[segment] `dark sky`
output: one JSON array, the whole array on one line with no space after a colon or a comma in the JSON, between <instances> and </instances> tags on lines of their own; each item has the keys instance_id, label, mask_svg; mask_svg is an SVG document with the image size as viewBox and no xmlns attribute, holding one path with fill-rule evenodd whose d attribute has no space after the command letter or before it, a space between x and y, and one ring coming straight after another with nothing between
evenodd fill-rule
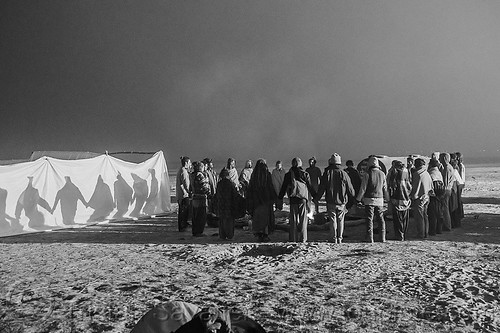
<instances>
[{"instance_id":1,"label":"dark sky","mask_svg":"<svg viewBox=\"0 0 500 333\"><path fill-rule=\"evenodd\" d=\"M428 154L432 151L462 151L468 157L483 151L496 153L500 146L500 1L418 0L334 1L220 1L93 1L5 1L0 1L0 135L1 143L0 159L27 158L32 150L80 150L97 152L132 150L152 151L163 150L168 160L175 161L184 153L197 160L207 156L222 159L233 156L239 159L264 157L269 160L316 156L325 159L336 150L346 158L356 159L372 153L398 155L411 152Z\"/></svg>"}]
</instances>

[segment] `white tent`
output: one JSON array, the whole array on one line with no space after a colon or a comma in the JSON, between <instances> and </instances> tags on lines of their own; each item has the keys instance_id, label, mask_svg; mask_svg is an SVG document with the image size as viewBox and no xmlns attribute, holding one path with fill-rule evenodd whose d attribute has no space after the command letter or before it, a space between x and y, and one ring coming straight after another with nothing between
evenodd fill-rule
<instances>
[{"instance_id":1,"label":"white tent","mask_svg":"<svg viewBox=\"0 0 500 333\"><path fill-rule=\"evenodd\" d=\"M392 161L397 160L403 162L404 165L406 165L408 156L395 156L378 155L374 155L378 159L380 167L384 173L387 173L391 167L392 163ZM368 158L366 158L359 162L357 167L358 171L365 171L367 167ZM428 164L430 157L415 154L408 155L414 158L414 159L419 158L424 159Z\"/></svg>"},{"instance_id":2,"label":"white tent","mask_svg":"<svg viewBox=\"0 0 500 333\"><path fill-rule=\"evenodd\" d=\"M160 150L147 160L140 163L127 162L106 154L84 153L62 153L57 156L65 159L43 156L35 160L0 166L0 236L51 229L83 226L90 222L158 214L170 211L170 189L167 165L163 154Z\"/></svg>"}]
</instances>

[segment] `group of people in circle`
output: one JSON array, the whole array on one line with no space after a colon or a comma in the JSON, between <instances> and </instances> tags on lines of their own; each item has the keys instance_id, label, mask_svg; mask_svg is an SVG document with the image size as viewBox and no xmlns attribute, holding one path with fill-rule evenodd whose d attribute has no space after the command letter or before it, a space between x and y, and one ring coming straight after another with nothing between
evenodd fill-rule
<instances>
[{"instance_id":1,"label":"group of people in circle","mask_svg":"<svg viewBox=\"0 0 500 333\"><path fill-rule=\"evenodd\" d=\"M218 226L220 240L233 240L235 220L247 214L251 216L251 230L259 242L270 241L269 236L276 228L274 211L283 209L283 200L286 195L289 201L289 242L307 242L308 213L318 214L319 201L324 197L326 204L325 216L329 225L328 242L343 243L344 219L351 206L364 207L366 222L365 242L374 242L374 222L378 221L379 240L385 243L387 230L386 226L387 206L394 224L394 239L402 241L407 238L411 214L414 221L417 237L421 239L459 227L464 214L461 196L465 181L465 167L460 153L443 153L435 152L428 158L409 156L405 164L400 160L394 160L389 170L382 170L379 160L375 155L368 156L364 168L355 168L352 160L348 160L343 170L341 156L335 152L328 161L328 165L323 171L316 165L316 158L309 159L309 167L304 169L300 157L291 159L291 168L286 172L281 161L277 161L271 172L265 159L258 159L254 166L251 160L246 161L244 169L239 173L236 169L236 160L229 158L225 167L217 174L210 158L193 162L186 156L182 156L176 180L176 195L178 203L178 230L183 233L189 225L189 216L192 221L192 234L196 237L203 237L206 224Z\"/></svg>"}]
</instances>

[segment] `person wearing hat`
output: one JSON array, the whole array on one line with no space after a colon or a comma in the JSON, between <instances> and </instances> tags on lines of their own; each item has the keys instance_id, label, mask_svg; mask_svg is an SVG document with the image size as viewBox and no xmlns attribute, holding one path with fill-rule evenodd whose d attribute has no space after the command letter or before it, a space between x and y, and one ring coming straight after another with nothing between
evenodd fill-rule
<instances>
[{"instance_id":1,"label":"person wearing hat","mask_svg":"<svg viewBox=\"0 0 500 333\"><path fill-rule=\"evenodd\" d=\"M394 168L388 180L388 184L390 189L390 200L392 207L393 222L396 239L401 241L405 240L409 219L409 209L411 204L410 195L412 187L408 170L404 166L403 162L396 160L393 165Z\"/></svg>"},{"instance_id":2,"label":"person wearing hat","mask_svg":"<svg viewBox=\"0 0 500 333\"><path fill-rule=\"evenodd\" d=\"M309 174L302 169L302 160L298 157L292 158L292 166L285 176L285 177L278 197L281 201L286 193L290 201L289 226L289 242L307 242L307 204L309 193L314 197L316 193L313 190L310 184ZM301 189L300 193L294 193L294 188L293 184L301 184L295 187Z\"/></svg>"},{"instance_id":3,"label":"person wearing hat","mask_svg":"<svg viewBox=\"0 0 500 333\"><path fill-rule=\"evenodd\" d=\"M222 240L232 240L234 236L235 218L238 214L238 206L241 199L240 195L230 180L229 170L225 168L220 171L220 180L217 185L215 205L214 205L215 211L219 218L219 238Z\"/></svg>"},{"instance_id":4,"label":"person wearing hat","mask_svg":"<svg viewBox=\"0 0 500 333\"><path fill-rule=\"evenodd\" d=\"M367 224L366 241L372 243L374 242L373 233L373 226L375 217L377 218L381 237L381 242L386 242L386 226L383 214L384 198L387 192L387 186L385 173L380 168L378 159L373 155L368 158L368 168L363 177L360 190L357 196L357 201L362 202L365 206L365 210L367 217Z\"/></svg>"},{"instance_id":5,"label":"person wearing hat","mask_svg":"<svg viewBox=\"0 0 500 333\"><path fill-rule=\"evenodd\" d=\"M429 223L427 211L431 194L433 190L433 185L431 177L428 172L423 159L417 158L415 161L415 170L412 179L412 190L410 197L412 200L412 207L414 214L417 232L417 237L421 239L428 237L429 231Z\"/></svg>"},{"instance_id":6,"label":"person wearing hat","mask_svg":"<svg viewBox=\"0 0 500 333\"><path fill-rule=\"evenodd\" d=\"M315 200L319 201L325 192L325 196L327 207L327 218L329 222L330 230L329 241L333 243L342 243L344 227L344 218L347 211L346 207L349 197L354 197L355 193L349 176L345 171L341 169L341 156L336 153L335 152L329 160L329 165L323 173Z\"/></svg>"}]
</instances>

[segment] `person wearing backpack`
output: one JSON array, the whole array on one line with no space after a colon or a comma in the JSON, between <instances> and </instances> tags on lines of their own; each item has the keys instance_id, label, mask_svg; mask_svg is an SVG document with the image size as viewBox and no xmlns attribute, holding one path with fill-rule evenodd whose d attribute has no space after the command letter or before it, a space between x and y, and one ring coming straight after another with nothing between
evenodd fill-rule
<instances>
[{"instance_id":1,"label":"person wearing backpack","mask_svg":"<svg viewBox=\"0 0 500 333\"><path fill-rule=\"evenodd\" d=\"M289 226L289 241L294 242L307 242L307 205L309 192L313 198L316 194L311 186L309 174L302 169L302 160L298 157L292 158L292 166L289 171L285 175L283 183L278 197L282 200L286 193L290 201Z\"/></svg>"},{"instance_id":2,"label":"person wearing backpack","mask_svg":"<svg viewBox=\"0 0 500 333\"><path fill-rule=\"evenodd\" d=\"M409 172L401 161L395 161L393 173L388 182L390 198L390 201L393 208L392 212L395 237L397 240L404 241L408 227L409 217L409 209L411 204L410 195L412 188Z\"/></svg>"},{"instance_id":3,"label":"person wearing backpack","mask_svg":"<svg viewBox=\"0 0 500 333\"><path fill-rule=\"evenodd\" d=\"M443 205L442 201L443 201L445 193L445 189L441 172L440 172L439 168L441 164L437 159L431 159L429 162L428 173L430 174L433 185L433 191L430 196L430 200L427 212L428 212L429 226L429 235L432 236L442 233L443 221L443 213L442 209Z\"/></svg>"},{"instance_id":4,"label":"person wearing backpack","mask_svg":"<svg viewBox=\"0 0 500 333\"><path fill-rule=\"evenodd\" d=\"M341 169L341 156L336 153L329 159L329 165L325 170L322 176L317 194L315 199L318 203L322 196L326 192L325 196L327 207L327 216L330 226L329 242L338 244L342 243L344 227L344 218L347 211L346 204L348 203L348 199L356 195L349 176L345 171Z\"/></svg>"}]
</instances>

